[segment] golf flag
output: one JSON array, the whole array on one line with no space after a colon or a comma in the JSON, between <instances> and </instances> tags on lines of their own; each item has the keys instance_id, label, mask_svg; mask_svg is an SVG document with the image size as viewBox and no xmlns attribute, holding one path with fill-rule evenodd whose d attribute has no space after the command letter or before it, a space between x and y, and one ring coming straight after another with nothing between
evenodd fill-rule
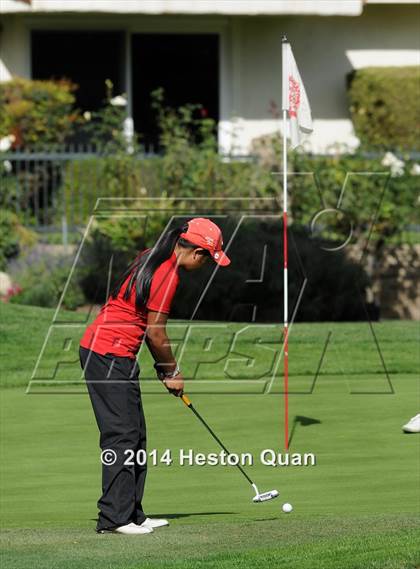
<instances>
[{"instance_id":1,"label":"golf flag","mask_svg":"<svg viewBox=\"0 0 420 569\"><path fill-rule=\"evenodd\" d=\"M305 135L310 134L313 130L311 112L305 89L295 60L289 42L284 41L282 55L283 72L282 83L282 109L288 111L290 122L290 128L291 148L293 149L300 145L306 139Z\"/></svg>"}]
</instances>

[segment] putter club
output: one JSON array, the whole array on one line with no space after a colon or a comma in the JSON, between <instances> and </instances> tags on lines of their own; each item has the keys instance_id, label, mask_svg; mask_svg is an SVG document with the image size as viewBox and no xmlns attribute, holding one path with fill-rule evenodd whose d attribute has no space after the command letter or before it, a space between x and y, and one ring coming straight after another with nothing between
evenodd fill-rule
<instances>
[{"instance_id":1,"label":"putter club","mask_svg":"<svg viewBox=\"0 0 420 569\"><path fill-rule=\"evenodd\" d=\"M236 466L251 485L255 491L255 495L253 498L253 503L259 503L267 501L276 498L279 494L278 490L273 490L261 493L259 491L256 485L250 478L247 474L238 463ZM221 441L197 411L194 407L190 399L184 394L181 397L181 398L185 405L192 410L195 415L205 427L212 436L227 454L231 454Z\"/></svg>"}]
</instances>

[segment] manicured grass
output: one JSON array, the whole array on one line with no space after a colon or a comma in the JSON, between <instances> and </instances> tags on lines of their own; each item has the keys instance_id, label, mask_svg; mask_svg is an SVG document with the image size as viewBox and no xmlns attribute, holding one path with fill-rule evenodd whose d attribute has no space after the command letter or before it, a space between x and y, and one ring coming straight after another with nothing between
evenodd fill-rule
<instances>
[{"instance_id":1,"label":"manicured grass","mask_svg":"<svg viewBox=\"0 0 420 569\"><path fill-rule=\"evenodd\" d=\"M32 569L36 567L63 567L71 569L104 567L113 569L164 568L187 569L273 568L332 569L342 568L355 569L397 569L417 567L416 541L418 534L415 528L416 520L409 516L391 517L372 516L368 518L355 518L348 524L340 518L321 519L317 518L307 519L302 518L237 522L204 522L200 524L174 523L171 527L139 539L112 535L98 536L79 529L61 529L25 530L18 533L9 531L3 533L4 550L3 557L4 566L10 569Z\"/></svg>"},{"instance_id":2,"label":"manicured grass","mask_svg":"<svg viewBox=\"0 0 420 569\"><path fill-rule=\"evenodd\" d=\"M420 368L418 355L419 325L412 321L385 321L373 324L372 330L367 323L347 323L295 324L290 330L290 376L296 378L290 389L304 393L311 389L319 368L316 384L321 377L341 376L349 391L392 391L392 374L417 374ZM222 390L261 393L274 375L272 390L277 391L281 389L282 366L274 367L281 353L282 326L269 324L252 325L237 323L172 321L169 327L170 335L175 344L185 377L193 378L187 388L199 391ZM16 305L4 304L0 306L2 323L0 352L2 359L1 386L28 386L39 355L42 355L30 388L36 390L42 381L51 387L57 383L68 386L69 382L78 383L84 388L78 357L78 344L88 322L88 316L84 313L61 311L55 316L55 310ZM160 390L154 375L150 357L146 348L140 355L143 390Z\"/></svg>"},{"instance_id":3,"label":"manicured grass","mask_svg":"<svg viewBox=\"0 0 420 569\"><path fill-rule=\"evenodd\" d=\"M283 453L283 400L278 379L269 395L204 393L190 381L192 400L232 452L251 452L255 462L247 470L261 490L278 488L281 498L261 505L252 504L252 490L233 466L179 466L178 455L181 448L206 453L220 450L182 402L164 393L150 393L145 381L143 399L148 425L148 446L161 452L171 448L173 464L150 466L144 503L148 515L169 516L172 525L142 538L94 534L97 499L100 491L100 471L97 430L89 400L81 383L74 392L47 393L38 388L24 393L54 311L35 308L7 305L1 309L4 328L2 340L3 384L12 388L0 390L2 443L1 451L2 563L7 569L100 568L125 569L161 567L187 568L276 567L312 569L413 569L419 565L419 436L402 434L401 425L418 411L416 324L409 322L386 322L375 327L389 373L391 385L376 361L374 347L367 346L366 324L297 324L290 354L292 362L290 409L293 453L314 452L317 466L272 467L260 464L259 453L267 447ZM201 327L186 350L184 369L209 353L202 349L210 327ZM252 356L259 344L240 334L235 357ZM314 385L314 373L324 338L331 328L333 332L321 372ZM217 380L225 378L223 364L202 364L198 376L207 375ZM242 325L234 323L221 332L224 342ZM212 361L224 353L219 329ZM294 505L293 514L282 514L280 505L287 501ZM70 349L67 362L75 369L78 360ZM45 369L53 363L54 346L44 361ZM260 336L273 340L273 330L268 328ZM254 370L265 365L263 359L255 357ZM150 361L141 368L146 376Z\"/></svg>"}]
</instances>

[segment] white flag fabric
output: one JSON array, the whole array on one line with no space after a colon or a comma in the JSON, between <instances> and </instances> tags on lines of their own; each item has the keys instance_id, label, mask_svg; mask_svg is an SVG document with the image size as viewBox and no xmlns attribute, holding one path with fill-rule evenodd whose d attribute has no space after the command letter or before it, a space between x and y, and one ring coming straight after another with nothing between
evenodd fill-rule
<instances>
[{"instance_id":1,"label":"white flag fabric","mask_svg":"<svg viewBox=\"0 0 420 569\"><path fill-rule=\"evenodd\" d=\"M282 109L288 111L290 122L290 128L291 148L293 149L300 145L305 139L307 134L309 134L313 131L311 111L305 89L296 64L291 48L290 43L284 41L282 53L283 74L282 97Z\"/></svg>"}]
</instances>

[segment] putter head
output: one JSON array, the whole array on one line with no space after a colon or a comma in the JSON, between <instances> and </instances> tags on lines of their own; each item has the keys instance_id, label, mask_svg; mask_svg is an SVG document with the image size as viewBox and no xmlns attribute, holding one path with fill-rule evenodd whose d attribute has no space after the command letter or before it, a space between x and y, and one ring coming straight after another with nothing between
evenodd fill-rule
<instances>
[{"instance_id":1,"label":"putter head","mask_svg":"<svg viewBox=\"0 0 420 569\"><path fill-rule=\"evenodd\" d=\"M253 498L253 502L258 503L263 502L274 499L275 498L279 496L279 492L276 490L272 490L263 493L259 493Z\"/></svg>"}]
</instances>

